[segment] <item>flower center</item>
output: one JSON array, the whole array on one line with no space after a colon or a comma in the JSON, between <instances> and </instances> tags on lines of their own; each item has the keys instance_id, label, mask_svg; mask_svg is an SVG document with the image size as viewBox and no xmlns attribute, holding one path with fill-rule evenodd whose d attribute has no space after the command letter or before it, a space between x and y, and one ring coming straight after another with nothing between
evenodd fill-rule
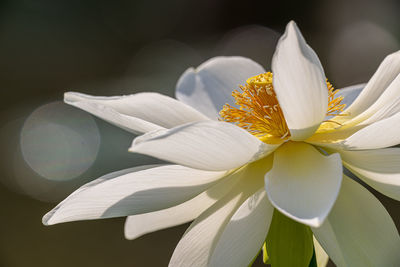
<instances>
[{"instance_id":1,"label":"flower center","mask_svg":"<svg viewBox=\"0 0 400 267\"><path fill-rule=\"evenodd\" d=\"M242 92L235 90L231 93L235 99L235 103L239 108L226 104L219 113L223 121L231 122L248 131L266 143L279 143L289 138L290 133L273 87L273 75L270 71L250 78L247 80L245 85L239 85ZM336 95L339 90L334 90L333 86L327 81L328 96L328 103L327 116L332 116L341 115L346 104L341 104L343 97L337 97ZM327 120L323 122L336 123L333 121Z\"/></svg>"}]
</instances>

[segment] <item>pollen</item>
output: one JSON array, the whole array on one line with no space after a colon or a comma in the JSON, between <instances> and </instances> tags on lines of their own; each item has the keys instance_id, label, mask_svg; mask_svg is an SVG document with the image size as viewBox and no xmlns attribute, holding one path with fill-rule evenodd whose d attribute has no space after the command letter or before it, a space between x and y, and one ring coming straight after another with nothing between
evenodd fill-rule
<instances>
[{"instance_id":1,"label":"pollen","mask_svg":"<svg viewBox=\"0 0 400 267\"><path fill-rule=\"evenodd\" d=\"M273 87L273 75L270 71L250 78L247 80L245 85L238 85L241 91L235 90L231 93L235 100L236 107L226 104L219 113L223 121L233 123L246 130L266 143L275 143L289 139L290 133ZM343 96L336 96L339 90L335 90L331 83L327 81L328 101L327 116L344 116L343 111L346 104L342 104ZM326 120L329 124L335 121Z\"/></svg>"},{"instance_id":2,"label":"pollen","mask_svg":"<svg viewBox=\"0 0 400 267\"><path fill-rule=\"evenodd\" d=\"M247 80L245 85L239 87L242 91L235 90L231 93L235 100L235 103L239 108L226 104L220 112L220 115L223 121L230 122L236 124L262 140L268 142L269 141L273 142L277 139L288 139L290 135L283 113L280 107L272 84L273 74L269 72L252 77Z\"/></svg>"}]
</instances>

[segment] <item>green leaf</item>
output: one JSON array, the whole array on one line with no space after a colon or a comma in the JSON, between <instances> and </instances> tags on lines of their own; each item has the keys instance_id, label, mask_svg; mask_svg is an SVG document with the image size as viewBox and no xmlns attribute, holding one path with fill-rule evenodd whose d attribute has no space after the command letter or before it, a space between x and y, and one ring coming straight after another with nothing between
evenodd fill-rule
<instances>
[{"instance_id":1,"label":"green leaf","mask_svg":"<svg viewBox=\"0 0 400 267\"><path fill-rule=\"evenodd\" d=\"M311 229L309 227L299 223L285 216L275 209L266 241L266 248L268 252L269 260L272 267L290 267L294 266L299 267L309 267L309 265L313 255L313 238Z\"/></svg>"},{"instance_id":2,"label":"green leaf","mask_svg":"<svg viewBox=\"0 0 400 267\"><path fill-rule=\"evenodd\" d=\"M315 248L313 248L313 255L310 262L309 267L318 267L317 263L316 258Z\"/></svg>"}]
</instances>

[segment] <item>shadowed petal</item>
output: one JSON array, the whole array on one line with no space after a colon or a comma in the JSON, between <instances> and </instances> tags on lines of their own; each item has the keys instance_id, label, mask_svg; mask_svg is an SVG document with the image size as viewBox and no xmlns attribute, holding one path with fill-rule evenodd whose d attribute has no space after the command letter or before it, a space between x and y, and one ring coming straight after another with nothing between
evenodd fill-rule
<instances>
[{"instance_id":1,"label":"shadowed petal","mask_svg":"<svg viewBox=\"0 0 400 267\"><path fill-rule=\"evenodd\" d=\"M265 186L268 197L272 204L282 213L292 219L301 223L312 226L317 227L322 224L324 220L329 213L337 197L340 188L342 177L342 163L338 153L327 156L323 155L312 146L305 143L293 142L282 145L274 154L274 159L273 168L265 176Z\"/></svg>"},{"instance_id":2,"label":"shadowed petal","mask_svg":"<svg viewBox=\"0 0 400 267\"><path fill-rule=\"evenodd\" d=\"M193 198L183 203L173 207L161 210L140 214L129 216L125 223L125 237L131 240L139 237L145 234L159 230L175 226L189 222L197 218L202 213L217 201L225 196L230 191L237 181L238 176L232 175L227 176L204 192Z\"/></svg>"},{"instance_id":3,"label":"shadowed petal","mask_svg":"<svg viewBox=\"0 0 400 267\"><path fill-rule=\"evenodd\" d=\"M195 108L212 119L216 120L219 116L219 112L226 103L234 105L234 100L232 96L232 91L239 88L237 86L244 84L248 78L265 72L263 67L250 59L241 57L215 57L205 62L195 69L191 68L186 71L180 78L176 87L176 97L181 101Z\"/></svg>"},{"instance_id":4,"label":"shadowed petal","mask_svg":"<svg viewBox=\"0 0 400 267\"><path fill-rule=\"evenodd\" d=\"M400 259L400 237L395 225L390 216L381 203L366 189L356 182L345 176L343 179L343 184L338 198L329 216L321 227L312 229L316 238L337 266L350 266L354 267L375 266L389 266L393 267L398 266Z\"/></svg>"},{"instance_id":5,"label":"shadowed petal","mask_svg":"<svg viewBox=\"0 0 400 267\"><path fill-rule=\"evenodd\" d=\"M263 187L263 174L271 167L272 161L272 157L268 157L257 162L250 164L236 173L240 176L240 179L228 194L217 202L198 217L190 226L176 247L171 259L169 266L190 266L194 267L201 266L208 266L212 254L220 238L231 218L246 199L258 191Z\"/></svg>"},{"instance_id":6,"label":"shadowed petal","mask_svg":"<svg viewBox=\"0 0 400 267\"><path fill-rule=\"evenodd\" d=\"M129 169L104 176L82 187L73 193L43 217L43 224L48 225L70 221L96 219L123 216L154 211L171 207L186 201L192 198L205 190L226 174L226 172L212 172L202 171L176 165L164 165L166 166L150 167L144 170L142 167Z\"/></svg>"},{"instance_id":7,"label":"shadowed petal","mask_svg":"<svg viewBox=\"0 0 400 267\"><path fill-rule=\"evenodd\" d=\"M270 203L263 188L247 199L234 214L227 225L218 242L210 260L210 266L220 266L235 267L248 266L251 261L257 254L264 242L268 232L273 213L273 207Z\"/></svg>"},{"instance_id":8,"label":"shadowed petal","mask_svg":"<svg viewBox=\"0 0 400 267\"><path fill-rule=\"evenodd\" d=\"M357 151L339 151L344 164L347 168L358 176L358 177L378 191L388 196L400 201L400 148L388 148L384 149L365 150Z\"/></svg>"}]
</instances>

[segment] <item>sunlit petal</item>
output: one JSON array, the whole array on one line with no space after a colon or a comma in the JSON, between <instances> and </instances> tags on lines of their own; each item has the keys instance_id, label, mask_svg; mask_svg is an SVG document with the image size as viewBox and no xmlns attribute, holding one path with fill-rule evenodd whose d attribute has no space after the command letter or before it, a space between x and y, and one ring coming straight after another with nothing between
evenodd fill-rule
<instances>
[{"instance_id":1,"label":"sunlit petal","mask_svg":"<svg viewBox=\"0 0 400 267\"><path fill-rule=\"evenodd\" d=\"M305 143L292 142L281 146L274 154L274 159L273 168L265 176L265 189L272 204L282 213L292 219L304 224L316 227L322 224L326 217L329 213L337 197L340 188L342 177L342 163L338 153L327 156L323 155L312 146Z\"/></svg>"},{"instance_id":2,"label":"sunlit petal","mask_svg":"<svg viewBox=\"0 0 400 267\"><path fill-rule=\"evenodd\" d=\"M241 128L225 122L209 121L189 124L168 130L157 131L146 134L135 139L129 151L148 155L189 167L206 170L227 170L236 168L242 166L247 163L254 161L272 152L279 145L268 145Z\"/></svg>"},{"instance_id":3,"label":"sunlit petal","mask_svg":"<svg viewBox=\"0 0 400 267\"><path fill-rule=\"evenodd\" d=\"M285 34L281 38L277 46L272 63L272 68L274 75L273 83L276 94L283 112L293 140L303 140L312 135L324 119L327 110L328 102L328 91L325 79L325 74L317 55L306 43L295 23L293 21L288 24Z\"/></svg>"},{"instance_id":4,"label":"sunlit petal","mask_svg":"<svg viewBox=\"0 0 400 267\"><path fill-rule=\"evenodd\" d=\"M197 121L208 120L205 116L193 108L170 97L155 93L141 93L125 96L118 96L108 97L94 96L73 92L67 92L64 96L65 103L75 106L111 123L124 129L134 133L141 133L166 128L171 128L185 123Z\"/></svg>"}]
</instances>

